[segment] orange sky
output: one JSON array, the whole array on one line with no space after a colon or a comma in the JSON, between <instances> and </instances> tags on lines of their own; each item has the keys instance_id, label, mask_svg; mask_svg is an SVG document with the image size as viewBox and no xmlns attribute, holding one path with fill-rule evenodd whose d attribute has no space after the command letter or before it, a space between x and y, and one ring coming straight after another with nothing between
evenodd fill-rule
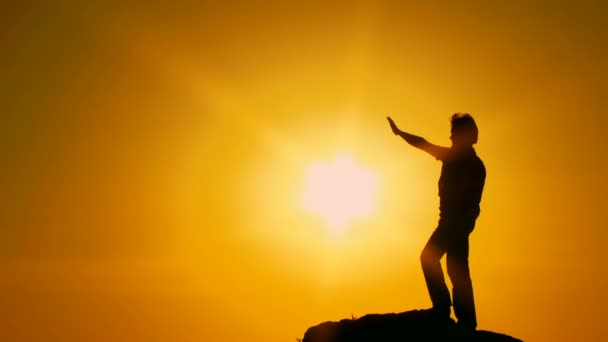
<instances>
[{"instance_id":1,"label":"orange sky","mask_svg":"<svg viewBox=\"0 0 608 342\"><path fill-rule=\"evenodd\" d=\"M372 1L334 3L280 4L212 1L195 5L91 5L65 1L52 5L22 5L1 11L2 118L0 144L2 198L0 240L0 341L294 341L312 324L371 313L395 312L430 307L418 257L438 218L437 181L441 164L391 135L385 116L391 115L402 129L448 146L450 114L470 111L481 129L477 150L488 172L480 217L471 239L471 267L480 329L503 332L528 341L598 341L608 338L603 328L608 286L602 250L607 241L605 220L601 216L606 209L606 128L605 102L607 6L599 2L461 2L424 4ZM341 236L332 235L322 220L305 212L300 204L307 168L315 162L327 162L345 153L376 174L379 184L376 209L370 217L349 224Z\"/></svg>"}]
</instances>

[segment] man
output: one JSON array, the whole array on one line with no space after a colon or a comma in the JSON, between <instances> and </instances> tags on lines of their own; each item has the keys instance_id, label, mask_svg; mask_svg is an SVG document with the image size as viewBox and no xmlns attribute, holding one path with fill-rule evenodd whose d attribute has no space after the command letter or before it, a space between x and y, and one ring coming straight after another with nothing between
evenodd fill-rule
<instances>
[{"instance_id":1,"label":"man","mask_svg":"<svg viewBox=\"0 0 608 342\"><path fill-rule=\"evenodd\" d=\"M472 144L477 143L478 131L475 121L469 114L455 113L451 118L451 136L452 146L448 148L431 144L423 138L401 131L389 116L387 119L394 134L399 136L411 145L427 152L443 163L439 181L440 215L438 226L429 239L421 254L421 262L424 275L433 306L431 312L439 318L449 318L452 303L449 290L445 282L440 260L445 253L447 257L447 271L453 286L452 292L454 311L460 327L468 331L475 331L477 324L472 285L468 264L469 244L468 237L473 230L480 211L480 203L486 175L484 164L476 154Z\"/></svg>"}]
</instances>

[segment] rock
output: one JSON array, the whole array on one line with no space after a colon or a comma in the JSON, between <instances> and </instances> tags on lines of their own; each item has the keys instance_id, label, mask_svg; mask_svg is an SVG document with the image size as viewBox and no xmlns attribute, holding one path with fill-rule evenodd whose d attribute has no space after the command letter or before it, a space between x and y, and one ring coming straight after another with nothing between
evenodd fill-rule
<instances>
[{"instance_id":1,"label":"rock","mask_svg":"<svg viewBox=\"0 0 608 342\"><path fill-rule=\"evenodd\" d=\"M502 334L480 330L467 333L461 330L453 320L448 318L439 319L427 310L414 310L401 313L377 314L369 314L357 319L344 319L338 322L326 322L310 328L306 331L302 342L427 342L454 342L458 341L489 342L522 342L521 340Z\"/></svg>"}]
</instances>

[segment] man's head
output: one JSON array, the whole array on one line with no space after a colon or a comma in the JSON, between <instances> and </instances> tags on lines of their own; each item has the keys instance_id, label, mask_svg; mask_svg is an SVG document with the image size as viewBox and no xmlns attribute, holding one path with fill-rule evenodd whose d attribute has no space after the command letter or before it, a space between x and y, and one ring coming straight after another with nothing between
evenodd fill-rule
<instances>
[{"instance_id":1,"label":"man's head","mask_svg":"<svg viewBox=\"0 0 608 342\"><path fill-rule=\"evenodd\" d=\"M451 124L451 134L450 138L452 141L452 147L466 147L471 146L477 142L478 138L478 129L476 124L473 118L470 114L466 113L456 113L452 115L450 120Z\"/></svg>"}]
</instances>

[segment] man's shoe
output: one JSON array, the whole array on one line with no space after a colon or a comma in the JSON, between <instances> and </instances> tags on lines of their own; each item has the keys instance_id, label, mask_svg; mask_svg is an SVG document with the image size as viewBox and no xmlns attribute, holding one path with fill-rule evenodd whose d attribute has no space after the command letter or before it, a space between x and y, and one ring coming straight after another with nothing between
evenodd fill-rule
<instances>
[{"instance_id":1,"label":"man's shoe","mask_svg":"<svg viewBox=\"0 0 608 342\"><path fill-rule=\"evenodd\" d=\"M423 312L427 312L429 315L435 319L450 319L450 317L451 311L450 306L446 306L442 307L435 307L428 309L422 310Z\"/></svg>"},{"instance_id":2,"label":"man's shoe","mask_svg":"<svg viewBox=\"0 0 608 342\"><path fill-rule=\"evenodd\" d=\"M476 324L460 320L458 320L456 324L457 327L459 331L460 332L466 335L469 335L475 333L476 329Z\"/></svg>"}]
</instances>

